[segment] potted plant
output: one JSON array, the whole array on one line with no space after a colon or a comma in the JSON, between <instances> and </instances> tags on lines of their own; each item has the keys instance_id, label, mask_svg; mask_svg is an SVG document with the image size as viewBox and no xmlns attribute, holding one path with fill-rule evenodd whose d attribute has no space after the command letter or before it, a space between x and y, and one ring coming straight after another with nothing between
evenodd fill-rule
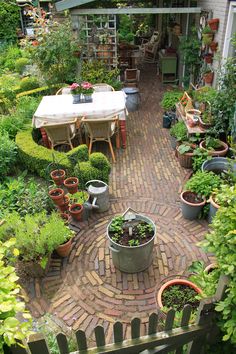
<instances>
[{"instance_id":1,"label":"potted plant","mask_svg":"<svg viewBox=\"0 0 236 354\"><path fill-rule=\"evenodd\" d=\"M202 31L202 40L205 45L209 45L212 41L214 36L214 33L209 26L206 26Z\"/></svg>"},{"instance_id":2,"label":"potted plant","mask_svg":"<svg viewBox=\"0 0 236 354\"><path fill-rule=\"evenodd\" d=\"M212 84L214 76L214 72L211 68L207 67L203 72L203 78L205 82L206 83L208 84Z\"/></svg>"},{"instance_id":3,"label":"potted plant","mask_svg":"<svg viewBox=\"0 0 236 354\"><path fill-rule=\"evenodd\" d=\"M204 106L207 107L204 111L200 116L199 119L199 123L200 127L202 127L204 129L208 129L212 126L213 120L212 113L211 115L211 110L209 105Z\"/></svg>"},{"instance_id":4,"label":"potted plant","mask_svg":"<svg viewBox=\"0 0 236 354\"><path fill-rule=\"evenodd\" d=\"M65 178L65 171L61 169L55 169L57 170L53 170L50 174L50 175L54 182L57 186L61 186L62 185Z\"/></svg>"},{"instance_id":5,"label":"potted plant","mask_svg":"<svg viewBox=\"0 0 236 354\"><path fill-rule=\"evenodd\" d=\"M165 112L163 117L163 127L165 127L169 128L171 124L171 122L173 118L173 112L175 112L175 104L179 102L179 101L183 95L183 92L178 90L171 90L173 91L168 91L164 93L161 103L162 108L166 111ZM164 119L164 117L165 117L167 118ZM166 121L166 125L165 123Z\"/></svg>"},{"instance_id":6,"label":"potted plant","mask_svg":"<svg viewBox=\"0 0 236 354\"><path fill-rule=\"evenodd\" d=\"M89 200L89 196L88 192L84 191L80 191L76 193L69 195L70 200L71 204L69 208L69 212L74 221L82 221L84 209L83 204Z\"/></svg>"},{"instance_id":7,"label":"potted plant","mask_svg":"<svg viewBox=\"0 0 236 354\"><path fill-rule=\"evenodd\" d=\"M220 22L219 18L212 18L214 19L208 20L208 24L212 31L217 31L219 26L219 20Z\"/></svg>"},{"instance_id":8,"label":"potted plant","mask_svg":"<svg viewBox=\"0 0 236 354\"><path fill-rule=\"evenodd\" d=\"M209 217L209 222L212 222L213 217L217 214L216 213L221 206L226 207L236 201L236 189L235 185L230 186L226 184L222 184L219 189L216 189L211 195L209 199L210 204Z\"/></svg>"},{"instance_id":9,"label":"potted plant","mask_svg":"<svg viewBox=\"0 0 236 354\"><path fill-rule=\"evenodd\" d=\"M194 150L196 147L196 145L189 142L183 142L181 145L177 146L176 151L177 149L178 158L180 165L185 168L192 168L192 164L193 160Z\"/></svg>"},{"instance_id":10,"label":"potted plant","mask_svg":"<svg viewBox=\"0 0 236 354\"><path fill-rule=\"evenodd\" d=\"M180 196L181 200L181 206L182 214L184 218L189 220L193 220L197 219L202 209L206 202L206 199L203 197L194 192L187 190L186 190L182 192Z\"/></svg>"},{"instance_id":11,"label":"potted plant","mask_svg":"<svg viewBox=\"0 0 236 354\"><path fill-rule=\"evenodd\" d=\"M74 84L70 85L70 89L73 97L73 103L77 104L78 103L87 103L92 102L92 94L94 91L92 84L88 82L82 82L80 83L72 83Z\"/></svg>"},{"instance_id":12,"label":"potted plant","mask_svg":"<svg viewBox=\"0 0 236 354\"><path fill-rule=\"evenodd\" d=\"M64 180L64 185L67 189L70 194L73 194L77 192L78 190L78 186L79 182L78 178L74 177L70 177Z\"/></svg>"},{"instance_id":13,"label":"potted plant","mask_svg":"<svg viewBox=\"0 0 236 354\"><path fill-rule=\"evenodd\" d=\"M173 308L174 310L181 311L186 304L190 304L194 309L197 309L200 301L196 299L196 296L202 294L202 290L198 287L192 282L186 279L176 278L177 279L170 280L163 284L159 290L157 294L157 303L160 308Z\"/></svg>"},{"instance_id":14,"label":"potted plant","mask_svg":"<svg viewBox=\"0 0 236 354\"><path fill-rule=\"evenodd\" d=\"M218 47L218 42L212 41L209 45L210 48L212 52L216 52Z\"/></svg>"},{"instance_id":15,"label":"potted plant","mask_svg":"<svg viewBox=\"0 0 236 354\"><path fill-rule=\"evenodd\" d=\"M69 209L69 207L70 199L68 195L64 195L63 200L63 204L57 205L58 208L61 213L64 213L68 211Z\"/></svg>"},{"instance_id":16,"label":"potted plant","mask_svg":"<svg viewBox=\"0 0 236 354\"><path fill-rule=\"evenodd\" d=\"M63 205L64 203L64 190L60 188L55 188L49 191L49 195L53 202L58 206Z\"/></svg>"},{"instance_id":17,"label":"potted plant","mask_svg":"<svg viewBox=\"0 0 236 354\"><path fill-rule=\"evenodd\" d=\"M206 267L203 261L195 261L189 266L188 270L191 274L189 278L189 280L195 284L196 286L202 290L201 297L205 298L213 296L215 294L220 274L219 270L217 267L216 262L211 264Z\"/></svg>"},{"instance_id":18,"label":"potted plant","mask_svg":"<svg viewBox=\"0 0 236 354\"><path fill-rule=\"evenodd\" d=\"M187 129L185 124L183 121L179 121L171 127L170 132L171 141L171 145L174 151L176 149L177 143L178 142L185 141L187 138Z\"/></svg>"},{"instance_id":19,"label":"potted plant","mask_svg":"<svg viewBox=\"0 0 236 354\"><path fill-rule=\"evenodd\" d=\"M214 138L210 136L207 136L205 140L203 140L200 144L200 148L207 150L209 155L213 156L213 157L217 156L221 156L222 157L226 155L228 150L228 145L224 142L218 139Z\"/></svg>"},{"instance_id":20,"label":"potted plant","mask_svg":"<svg viewBox=\"0 0 236 354\"><path fill-rule=\"evenodd\" d=\"M112 253L113 265L121 271L129 273L134 273L142 271L149 267L152 261L152 257L155 237L156 233L156 227L152 220L147 217L136 212L129 207L124 214L114 217L109 223L107 227L107 235L110 245L110 249Z\"/></svg>"},{"instance_id":21,"label":"potted plant","mask_svg":"<svg viewBox=\"0 0 236 354\"><path fill-rule=\"evenodd\" d=\"M207 64L212 64L213 60L213 54L212 53L208 53L204 55L204 59Z\"/></svg>"}]
</instances>

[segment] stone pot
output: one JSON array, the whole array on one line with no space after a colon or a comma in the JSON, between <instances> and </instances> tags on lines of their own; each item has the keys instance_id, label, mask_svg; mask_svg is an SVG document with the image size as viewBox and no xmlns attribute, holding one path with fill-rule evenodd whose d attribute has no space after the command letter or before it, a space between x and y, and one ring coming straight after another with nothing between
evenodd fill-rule
<instances>
[{"instance_id":1,"label":"stone pot","mask_svg":"<svg viewBox=\"0 0 236 354\"><path fill-rule=\"evenodd\" d=\"M153 221L149 218L143 215L136 213L132 209L128 208L126 212L122 215L125 216L130 212L134 215L136 220L145 221L153 226L154 234L152 238L146 243L141 245L132 247L128 246L121 245L113 241L109 235L109 230L112 219L107 227L107 235L110 244L109 247L111 251L113 263L116 268L123 272L130 273L135 273L143 271L149 267L152 263L153 253L154 241L156 234L156 227Z\"/></svg>"},{"instance_id":2,"label":"stone pot","mask_svg":"<svg viewBox=\"0 0 236 354\"><path fill-rule=\"evenodd\" d=\"M221 141L220 140L220 144L222 148L221 150L207 150L205 146L205 141L201 141L199 145L199 147L207 151L210 156L217 157L215 156L224 157L227 153L228 149L228 145L225 142Z\"/></svg>"},{"instance_id":3,"label":"stone pot","mask_svg":"<svg viewBox=\"0 0 236 354\"><path fill-rule=\"evenodd\" d=\"M83 205L76 203L72 204L69 208L69 211L72 218L76 221L82 221L83 211Z\"/></svg>"},{"instance_id":4,"label":"stone pot","mask_svg":"<svg viewBox=\"0 0 236 354\"><path fill-rule=\"evenodd\" d=\"M162 295L163 293L168 287L176 285L185 285L192 288L193 289L199 294L202 294L202 290L195 285L194 283L189 281L185 279L178 278L176 279L175 279L168 281L162 285L157 294L157 303L159 307L159 308L163 308L164 306L162 302Z\"/></svg>"},{"instance_id":5,"label":"stone pot","mask_svg":"<svg viewBox=\"0 0 236 354\"><path fill-rule=\"evenodd\" d=\"M56 249L57 254L61 257L67 257L69 254L71 250L72 246L72 239L71 237L68 241L63 244L58 246Z\"/></svg>"},{"instance_id":6,"label":"stone pot","mask_svg":"<svg viewBox=\"0 0 236 354\"><path fill-rule=\"evenodd\" d=\"M77 192L78 190L78 186L79 182L78 178L74 177L70 177L64 180L64 185L67 189L70 194L73 194Z\"/></svg>"},{"instance_id":7,"label":"stone pot","mask_svg":"<svg viewBox=\"0 0 236 354\"><path fill-rule=\"evenodd\" d=\"M53 170L50 174L50 175L54 182L57 186L61 186L62 185L65 178L65 171L61 169L55 169L57 170Z\"/></svg>"},{"instance_id":8,"label":"stone pot","mask_svg":"<svg viewBox=\"0 0 236 354\"><path fill-rule=\"evenodd\" d=\"M192 194L192 193L196 195L197 194L190 191L183 191L180 196L181 200L181 206L182 214L184 218L189 220L193 220L197 219L202 209L206 202L206 198L202 198L202 201L201 201L197 203L192 203L186 200L187 195L190 193Z\"/></svg>"},{"instance_id":9,"label":"stone pot","mask_svg":"<svg viewBox=\"0 0 236 354\"><path fill-rule=\"evenodd\" d=\"M53 189L49 191L49 195L53 202L58 206L60 206L64 204L64 190L60 188L57 188Z\"/></svg>"}]
</instances>

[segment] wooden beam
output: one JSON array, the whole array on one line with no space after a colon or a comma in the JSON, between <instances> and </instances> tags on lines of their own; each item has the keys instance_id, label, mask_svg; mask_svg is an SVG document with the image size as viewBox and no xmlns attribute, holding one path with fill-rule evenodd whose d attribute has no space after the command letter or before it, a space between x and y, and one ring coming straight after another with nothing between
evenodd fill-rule
<instances>
[{"instance_id":1,"label":"wooden beam","mask_svg":"<svg viewBox=\"0 0 236 354\"><path fill-rule=\"evenodd\" d=\"M80 6L87 3L93 2L95 0L63 0L56 3L55 4L56 9L58 12L61 11L69 9L75 7Z\"/></svg>"},{"instance_id":2,"label":"wooden beam","mask_svg":"<svg viewBox=\"0 0 236 354\"><path fill-rule=\"evenodd\" d=\"M182 8L102 8L97 9L93 8L87 9L82 9L76 8L78 9L71 10L71 14L74 15L94 15L109 14L107 15L114 14L118 15L121 14L180 14L201 13L201 8L199 7L184 7Z\"/></svg>"}]
</instances>

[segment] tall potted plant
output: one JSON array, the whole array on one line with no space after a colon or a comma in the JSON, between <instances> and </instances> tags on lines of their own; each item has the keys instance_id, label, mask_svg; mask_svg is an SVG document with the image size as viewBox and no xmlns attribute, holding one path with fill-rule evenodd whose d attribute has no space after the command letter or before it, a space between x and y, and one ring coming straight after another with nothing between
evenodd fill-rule
<instances>
[{"instance_id":1,"label":"tall potted plant","mask_svg":"<svg viewBox=\"0 0 236 354\"><path fill-rule=\"evenodd\" d=\"M149 267L152 261L152 256L156 232L156 228L154 222L146 216L139 214L130 208L128 208L124 214L114 217L109 223L107 229L107 235L110 245L110 249L112 253L113 265L121 271L129 273L134 273L142 271Z\"/></svg>"}]
</instances>

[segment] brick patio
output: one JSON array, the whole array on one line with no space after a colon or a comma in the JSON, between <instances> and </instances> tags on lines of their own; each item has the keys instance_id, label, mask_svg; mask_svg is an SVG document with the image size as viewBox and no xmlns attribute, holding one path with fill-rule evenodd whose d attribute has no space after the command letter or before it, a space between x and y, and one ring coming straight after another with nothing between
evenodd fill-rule
<instances>
[{"instance_id":1,"label":"brick patio","mask_svg":"<svg viewBox=\"0 0 236 354\"><path fill-rule=\"evenodd\" d=\"M207 263L211 262L204 252L197 247L197 242L202 239L207 229L207 224L202 221L188 221L182 218L179 205L179 193L184 182L190 172L180 167L170 146L169 131L162 128L162 112L160 105L163 89L153 67L147 65L141 73L140 91L142 96L142 102L140 110L130 115L127 121L127 150L116 151L117 163L112 165L112 171L110 179L111 207L108 213L94 214L87 222L82 224L82 231L75 237L73 251L68 259L53 258L50 271L45 278L28 282L25 288L28 298L28 307L35 317L43 316L47 312L51 314L54 320L65 326L69 326L74 330L81 329L86 330L87 335L91 337L93 328L98 324L103 325L106 330L107 341L111 341L112 331L112 324L117 320L121 320L125 325L125 333L128 337L131 329L126 325L135 316L141 317L143 325L147 322L147 318L150 313L156 310L156 291L166 278L184 274L188 266L195 260L200 259ZM113 267L106 237L106 231L107 223L115 214L124 212L128 207L145 214L153 219L157 227L157 236L155 244L153 265L146 271L136 274L124 274ZM109 152L105 150L108 157Z\"/></svg>"}]
</instances>

